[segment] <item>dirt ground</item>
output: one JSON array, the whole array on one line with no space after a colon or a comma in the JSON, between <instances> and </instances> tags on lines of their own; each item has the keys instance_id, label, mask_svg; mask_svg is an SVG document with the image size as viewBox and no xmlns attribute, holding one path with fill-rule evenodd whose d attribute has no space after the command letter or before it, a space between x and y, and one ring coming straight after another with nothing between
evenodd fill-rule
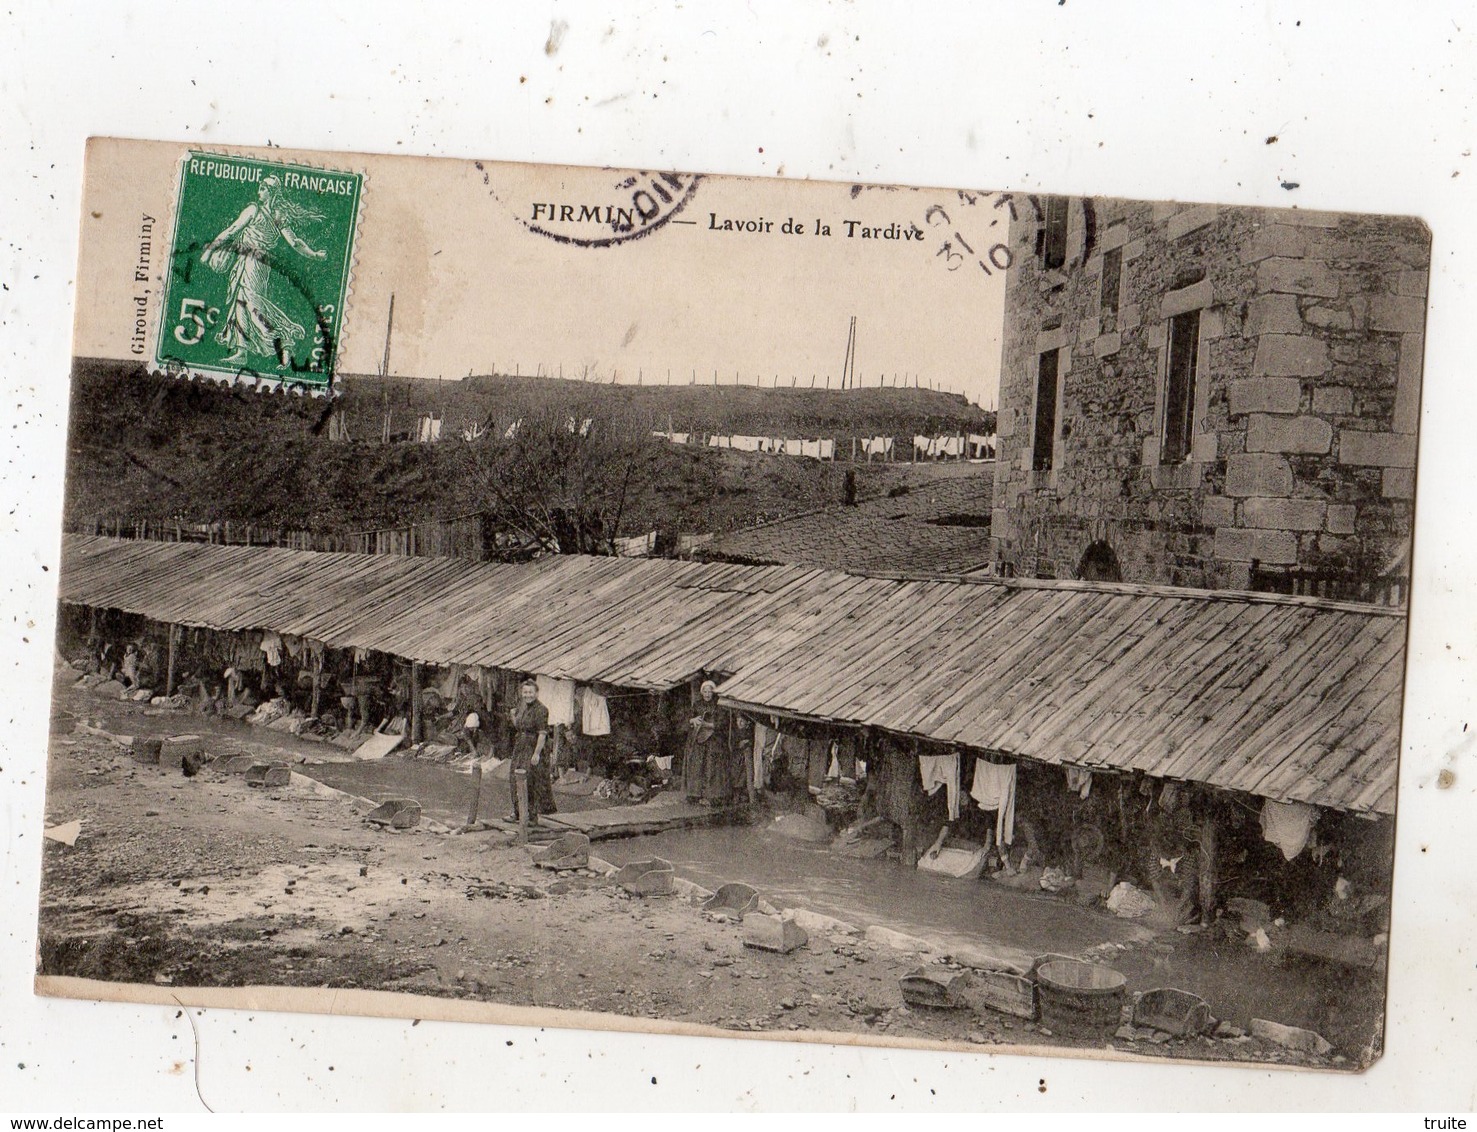
<instances>
[{"instance_id":1,"label":"dirt ground","mask_svg":"<svg viewBox=\"0 0 1477 1132\"><path fill-rule=\"evenodd\" d=\"M76 674L63 673L57 681L48 787L48 825L81 820L75 846L46 841L40 922L41 973L165 985L355 987L699 1023L730 1030L827 1030L984 1045L1081 1045L1043 1025L981 1009L938 1010L905 1005L897 980L935 957L910 954L857 936L813 934L806 946L785 956L745 948L739 924L711 919L682 896L636 898L592 870L555 875L532 866L527 851L500 834L443 835L422 830L390 831L367 825L348 797L300 779L280 789L255 790L221 764L238 753L292 760L308 744L274 732L220 734L200 716L108 701L71 685ZM1342 1066L1348 1059L1295 1053L1249 1037L1149 1040L1143 1035L1111 1043L1127 1053ZM204 734L215 761L194 776L134 763L128 751L92 727L118 735Z\"/></svg>"}]
</instances>

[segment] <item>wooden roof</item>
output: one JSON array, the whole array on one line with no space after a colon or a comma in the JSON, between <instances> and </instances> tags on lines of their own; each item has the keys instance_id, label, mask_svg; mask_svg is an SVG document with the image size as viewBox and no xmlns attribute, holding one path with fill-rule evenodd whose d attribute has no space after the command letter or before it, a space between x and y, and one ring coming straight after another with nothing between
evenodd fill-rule
<instances>
[{"instance_id":1,"label":"wooden roof","mask_svg":"<svg viewBox=\"0 0 1477 1132\"><path fill-rule=\"evenodd\" d=\"M1307 598L1080 582L868 576L815 569L564 556L525 565L120 540L71 535L64 538L60 596L64 602L128 610L160 621L225 629L269 629L437 664L475 664L652 690L672 687L702 672L727 673L720 695L730 705L870 727L1042 761L1149 774L1349 810L1390 813L1394 810L1406 622L1401 610Z\"/></svg>"}]
</instances>

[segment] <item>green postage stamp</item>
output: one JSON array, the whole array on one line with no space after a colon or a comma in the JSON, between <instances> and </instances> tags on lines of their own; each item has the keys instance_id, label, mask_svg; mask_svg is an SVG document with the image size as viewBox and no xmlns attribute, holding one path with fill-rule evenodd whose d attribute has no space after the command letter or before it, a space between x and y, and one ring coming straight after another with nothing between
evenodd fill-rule
<instances>
[{"instance_id":1,"label":"green postage stamp","mask_svg":"<svg viewBox=\"0 0 1477 1132\"><path fill-rule=\"evenodd\" d=\"M192 152L182 161L162 313L156 337L155 360L166 371L222 374L235 379L255 379L326 390L333 380L350 274L364 175L248 158Z\"/></svg>"}]
</instances>

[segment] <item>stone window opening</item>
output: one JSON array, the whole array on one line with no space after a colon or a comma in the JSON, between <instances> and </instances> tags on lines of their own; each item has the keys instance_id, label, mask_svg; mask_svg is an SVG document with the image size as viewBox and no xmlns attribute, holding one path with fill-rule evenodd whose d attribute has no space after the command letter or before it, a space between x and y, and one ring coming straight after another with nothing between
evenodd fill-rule
<instances>
[{"instance_id":1,"label":"stone window opening","mask_svg":"<svg viewBox=\"0 0 1477 1132\"><path fill-rule=\"evenodd\" d=\"M1052 349L1039 354L1033 434L1032 465L1034 471L1050 471L1053 467L1059 385L1059 371L1060 349Z\"/></svg>"},{"instance_id":2,"label":"stone window opening","mask_svg":"<svg viewBox=\"0 0 1477 1132\"><path fill-rule=\"evenodd\" d=\"M1068 200L1064 197L1049 197L1046 202L1044 221L1039 236L1039 246L1042 268L1049 271L1062 269L1066 262L1068 234Z\"/></svg>"},{"instance_id":3,"label":"stone window opening","mask_svg":"<svg viewBox=\"0 0 1477 1132\"><path fill-rule=\"evenodd\" d=\"M1161 434L1160 461L1162 465L1182 464L1190 457L1194 432L1201 310L1196 309L1171 317L1168 326L1168 358L1166 368L1163 426Z\"/></svg>"},{"instance_id":4,"label":"stone window opening","mask_svg":"<svg viewBox=\"0 0 1477 1132\"><path fill-rule=\"evenodd\" d=\"M1099 539L1089 544L1079 561L1075 576L1078 580L1117 583L1122 581L1122 570L1116 554L1110 544L1105 540Z\"/></svg>"},{"instance_id":5,"label":"stone window opening","mask_svg":"<svg viewBox=\"0 0 1477 1132\"><path fill-rule=\"evenodd\" d=\"M1102 260L1100 309L1100 331L1106 334L1116 330L1121 302L1122 276L1122 247L1105 251Z\"/></svg>"}]
</instances>

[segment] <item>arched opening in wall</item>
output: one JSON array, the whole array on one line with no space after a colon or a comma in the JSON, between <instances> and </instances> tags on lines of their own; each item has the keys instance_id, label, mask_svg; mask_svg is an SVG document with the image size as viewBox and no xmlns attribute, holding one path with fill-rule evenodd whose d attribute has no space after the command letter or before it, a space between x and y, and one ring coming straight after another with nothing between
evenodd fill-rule
<instances>
[{"instance_id":1,"label":"arched opening in wall","mask_svg":"<svg viewBox=\"0 0 1477 1132\"><path fill-rule=\"evenodd\" d=\"M1105 582L1122 582L1121 569L1116 555L1109 543L1100 539L1089 544L1079 562L1076 573L1078 580Z\"/></svg>"}]
</instances>

